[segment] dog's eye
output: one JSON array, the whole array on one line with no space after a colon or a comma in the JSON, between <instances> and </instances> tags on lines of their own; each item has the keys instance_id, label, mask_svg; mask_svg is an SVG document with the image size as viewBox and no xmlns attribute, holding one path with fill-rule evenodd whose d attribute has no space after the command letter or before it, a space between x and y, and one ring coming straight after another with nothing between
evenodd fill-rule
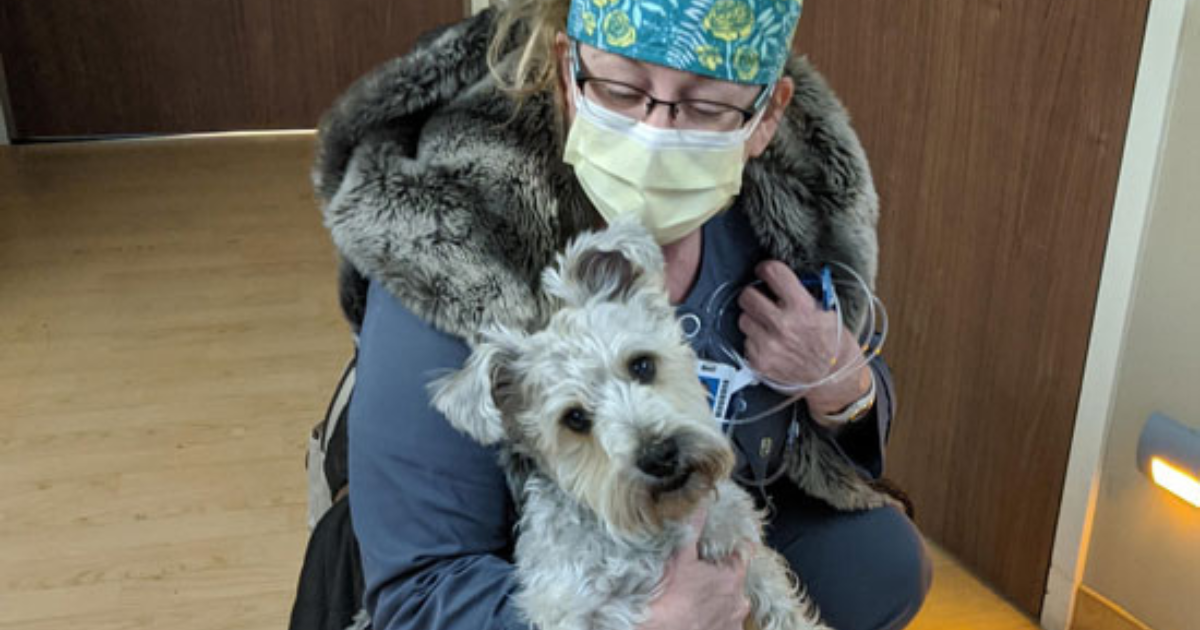
<instances>
[{"instance_id":1,"label":"dog's eye","mask_svg":"<svg viewBox=\"0 0 1200 630\"><path fill-rule=\"evenodd\" d=\"M656 365L653 357L646 355L642 355L635 358L630 362L629 367L630 372L637 381L643 384L650 384L654 380L656 373Z\"/></svg>"},{"instance_id":2,"label":"dog's eye","mask_svg":"<svg viewBox=\"0 0 1200 630\"><path fill-rule=\"evenodd\" d=\"M591 419L585 411L577 406L564 413L561 419L562 424L572 431L583 434L588 433L592 425Z\"/></svg>"}]
</instances>

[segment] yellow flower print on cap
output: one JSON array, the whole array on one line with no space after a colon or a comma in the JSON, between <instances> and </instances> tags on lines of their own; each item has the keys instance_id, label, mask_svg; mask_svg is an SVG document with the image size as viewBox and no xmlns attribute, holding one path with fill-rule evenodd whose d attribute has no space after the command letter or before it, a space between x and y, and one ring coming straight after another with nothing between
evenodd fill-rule
<instances>
[{"instance_id":1,"label":"yellow flower print on cap","mask_svg":"<svg viewBox=\"0 0 1200 630\"><path fill-rule=\"evenodd\" d=\"M767 85L779 79L791 54L791 44L804 4L804 0L535 0L539 2L570 2L565 33L575 41L633 59L721 80L753 85Z\"/></svg>"},{"instance_id":2,"label":"yellow flower print on cap","mask_svg":"<svg viewBox=\"0 0 1200 630\"><path fill-rule=\"evenodd\" d=\"M718 0L712 7L703 21L703 27L718 39L728 42L738 41L749 37L754 27L754 18L753 9L746 3L740 0Z\"/></svg>"},{"instance_id":3,"label":"yellow flower print on cap","mask_svg":"<svg viewBox=\"0 0 1200 630\"><path fill-rule=\"evenodd\" d=\"M706 68L711 71L715 71L723 62L723 54L717 47L709 45L704 45L697 47L696 52L699 62Z\"/></svg>"},{"instance_id":4,"label":"yellow flower print on cap","mask_svg":"<svg viewBox=\"0 0 1200 630\"><path fill-rule=\"evenodd\" d=\"M760 65L760 57L757 51L748 47L739 47L735 52L732 64L737 73L739 80L748 81L752 79L758 74Z\"/></svg>"},{"instance_id":5,"label":"yellow flower print on cap","mask_svg":"<svg viewBox=\"0 0 1200 630\"><path fill-rule=\"evenodd\" d=\"M603 21L603 29L607 43L611 46L619 48L627 47L636 43L637 37L636 30L625 12L619 9L615 9L606 16Z\"/></svg>"}]
</instances>

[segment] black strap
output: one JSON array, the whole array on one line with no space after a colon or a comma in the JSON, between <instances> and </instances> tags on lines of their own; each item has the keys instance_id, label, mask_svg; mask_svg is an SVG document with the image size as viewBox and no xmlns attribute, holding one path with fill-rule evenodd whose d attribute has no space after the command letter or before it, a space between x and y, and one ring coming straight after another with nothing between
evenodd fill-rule
<instances>
[{"instance_id":1,"label":"black strap","mask_svg":"<svg viewBox=\"0 0 1200 630\"><path fill-rule=\"evenodd\" d=\"M351 625L362 606L364 587L359 547L353 531L348 500L344 498L333 505L318 523L309 540L290 619L289 630L343 630Z\"/></svg>"}]
</instances>

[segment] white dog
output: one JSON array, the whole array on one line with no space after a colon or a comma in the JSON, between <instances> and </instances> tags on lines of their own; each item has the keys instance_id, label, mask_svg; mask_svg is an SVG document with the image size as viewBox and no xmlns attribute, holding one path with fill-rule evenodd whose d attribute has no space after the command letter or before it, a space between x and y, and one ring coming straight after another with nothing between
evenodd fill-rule
<instances>
[{"instance_id":1,"label":"white dog","mask_svg":"<svg viewBox=\"0 0 1200 630\"><path fill-rule=\"evenodd\" d=\"M543 288L558 304L544 328L531 334L494 327L483 333L464 369L430 385L435 405L459 429L485 445L502 444L503 462L522 507L516 551L519 608L541 630L630 630L644 620L670 555L686 540L695 539L688 517L707 505L707 520L697 540L701 557L714 563L748 550L746 589L751 608L746 627L768 630L826 629L780 556L762 543L762 519L748 494L729 479L735 456L713 416L696 373L696 358L685 342L666 294L661 250L639 225L623 221L603 232L581 235L543 276Z\"/></svg>"}]
</instances>

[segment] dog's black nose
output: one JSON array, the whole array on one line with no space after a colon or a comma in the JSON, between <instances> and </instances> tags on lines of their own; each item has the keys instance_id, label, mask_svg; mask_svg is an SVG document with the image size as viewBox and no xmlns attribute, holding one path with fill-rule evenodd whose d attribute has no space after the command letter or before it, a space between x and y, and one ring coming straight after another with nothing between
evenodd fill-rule
<instances>
[{"instance_id":1,"label":"dog's black nose","mask_svg":"<svg viewBox=\"0 0 1200 630\"><path fill-rule=\"evenodd\" d=\"M678 472L680 461L680 453L678 445L674 438L667 438L643 448L637 460L637 467L643 472L653 477L661 479L670 477Z\"/></svg>"}]
</instances>

